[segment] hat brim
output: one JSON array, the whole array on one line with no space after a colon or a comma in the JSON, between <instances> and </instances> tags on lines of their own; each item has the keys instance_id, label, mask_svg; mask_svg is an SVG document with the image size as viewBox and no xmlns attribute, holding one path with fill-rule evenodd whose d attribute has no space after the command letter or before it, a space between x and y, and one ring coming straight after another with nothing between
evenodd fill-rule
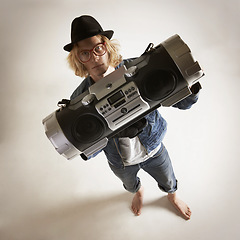
<instances>
[{"instance_id":1,"label":"hat brim","mask_svg":"<svg viewBox=\"0 0 240 240\"><path fill-rule=\"evenodd\" d=\"M110 30L106 30L108 31L104 31L97 33L95 33L91 35L89 35L86 37L79 39L79 40L68 44L63 47L64 50L70 52L72 49L75 43L76 43L82 40L98 35L102 35L108 37L106 38L111 39L114 33L114 31Z\"/></svg>"}]
</instances>

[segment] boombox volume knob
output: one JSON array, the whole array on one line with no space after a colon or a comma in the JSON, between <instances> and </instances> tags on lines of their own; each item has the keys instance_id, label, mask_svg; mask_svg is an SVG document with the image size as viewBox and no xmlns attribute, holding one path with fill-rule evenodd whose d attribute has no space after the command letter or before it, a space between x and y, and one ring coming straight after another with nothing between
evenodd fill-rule
<instances>
[{"instance_id":1,"label":"boombox volume knob","mask_svg":"<svg viewBox=\"0 0 240 240\"><path fill-rule=\"evenodd\" d=\"M134 76L137 72L138 69L137 66L133 66L128 69L127 70L125 73L125 76L130 78L130 77Z\"/></svg>"},{"instance_id":2,"label":"boombox volume knob","mask_svg":"<svg viewBox=\"0 0 240 240\"><path fill-rule=\"evenodd\" d=\"M89 94L85 96L82 100L82 104L85 106L86 106L93 102L95 98L95 95L93 94Z\"/></svg>"}]
</instances>

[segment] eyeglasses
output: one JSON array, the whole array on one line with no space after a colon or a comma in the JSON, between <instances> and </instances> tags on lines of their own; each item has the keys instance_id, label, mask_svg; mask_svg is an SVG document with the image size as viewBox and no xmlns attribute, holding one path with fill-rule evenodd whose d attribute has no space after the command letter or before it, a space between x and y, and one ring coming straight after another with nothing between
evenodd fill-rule
<instances>
[{"instance_id":1,"label":"eyeglasses","mask_svg":"<svg viewBox=\"0 0 240 240\"><path fill-rule=\"evenodd\" d=\"M95 46L94 47L93 49L89 50L84 50L80 52L79 52L78 56L80 61L83 63L84 63L88 62L91 58L91 53L92 51L95 55L99 56L103 56L106 52L107 50L105 45L107 44L104 42L102 43L100 43Z\"/></svg>"}]
</instances>

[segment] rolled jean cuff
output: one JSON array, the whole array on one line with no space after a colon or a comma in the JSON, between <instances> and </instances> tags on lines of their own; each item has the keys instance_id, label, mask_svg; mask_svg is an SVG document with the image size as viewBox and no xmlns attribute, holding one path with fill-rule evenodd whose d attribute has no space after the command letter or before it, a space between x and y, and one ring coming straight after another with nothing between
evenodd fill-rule
<instances>
[{"instance_id":1,"label":"rolled jean cuff","mask_svg":"<svg viewBox=\"0 0 240 240\"><path fill-rule=\"evenodd\" d=\"M178 188L178 182L176 179L176 183L175 186L169 189L167 189L163 187L158 184L158 186L160 189L161 190L164 192L172 194L176 192Z\"/></svg>"},{"instance_id":2,"label":"rolled jean cuff","mask_svg":"<svg viewBox=\"0 0 240 240\"><path fill-rule=\"evenodd\" d=\"M137 190L139 190L141 186L141 182L139 178L137 176L137 181L136 185L132 188L127 188L123 183L123 187L128 191L132 193L135 193L139 191Z\"/></svg>"}]
</instances>

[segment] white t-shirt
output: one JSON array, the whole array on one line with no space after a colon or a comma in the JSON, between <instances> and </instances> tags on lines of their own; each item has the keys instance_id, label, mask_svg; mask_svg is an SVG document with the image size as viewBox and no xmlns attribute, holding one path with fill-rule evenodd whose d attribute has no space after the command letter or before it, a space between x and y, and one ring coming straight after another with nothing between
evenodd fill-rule
<instances>
[{"instance_id":1,"label":"white t-shirt","mask_svg":"<svg viewBox=\"0 0 240 240\"><path fill-rule=\"evenodd\" d=\"M159 146L149 153L148 154L146 150L144 147L141 143L138 137L133 137L135 138L119 138L119 143L122 156L124 165L127 166L138 164L143 162L155 155L157 153L161 146L161 143Z\"/></svg>"}]
</instances>

